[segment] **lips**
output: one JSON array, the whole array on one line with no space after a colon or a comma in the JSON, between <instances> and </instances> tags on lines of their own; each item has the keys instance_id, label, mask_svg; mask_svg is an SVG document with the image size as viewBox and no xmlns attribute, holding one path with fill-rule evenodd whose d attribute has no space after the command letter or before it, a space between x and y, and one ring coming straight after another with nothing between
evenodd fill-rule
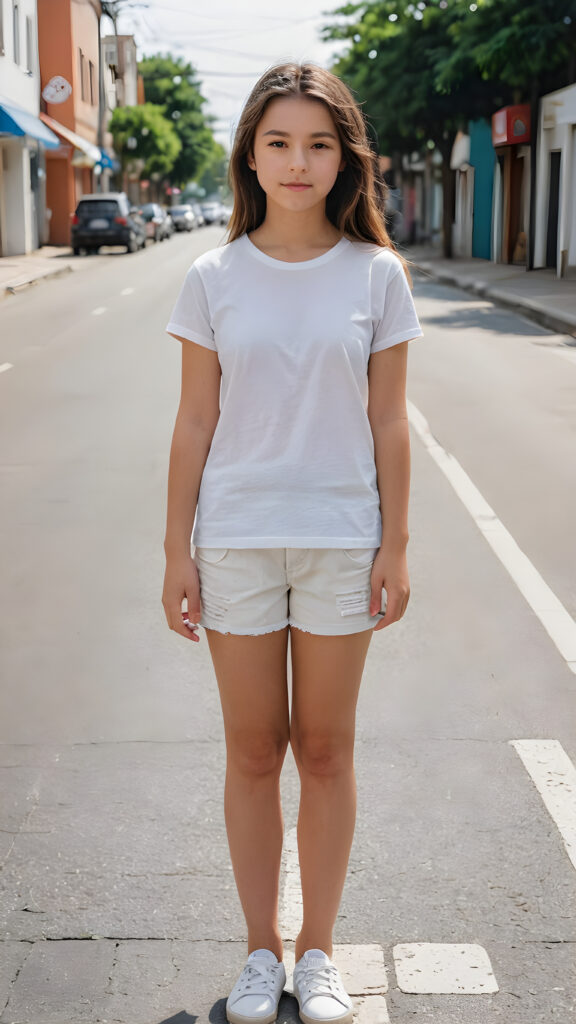
<instances>
[{"instance_id":1,"label":"lips","mask_svg":"<svg viewBox=\"0 0 576 1024\"><path fill-rule=\"evenodd\" d=\"M310 188L313 186L303 183L294 182L290 183L287 183L282 186L291 190L296 191L302 191Z\"/></svg>"}]
</instances>

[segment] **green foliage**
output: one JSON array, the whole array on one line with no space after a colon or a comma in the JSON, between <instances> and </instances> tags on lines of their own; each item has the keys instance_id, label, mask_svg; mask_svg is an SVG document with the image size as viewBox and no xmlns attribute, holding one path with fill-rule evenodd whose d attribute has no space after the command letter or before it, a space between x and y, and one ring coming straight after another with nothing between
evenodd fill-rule
<instances>
[{"instance_id":1,"label":"green foliage","mask_svg":"<svg viewBox=\"0 0 576 1024\"><path fill-rule=\"evenodd\" d=\"M418 150L431 138L445 155L455 131L471 119L490 116L499 107L532 96L535 81L553 90L576 79L576 0L444 0L422 0L411 4L404 0L367 0L345 5L333 13L337 19L323 29L324 39L350 40L348 51L337 59L332 69L348 83L365 106L379 136L380 152Z\"/></svg>"},{"instance_id":2,"label":"green foliage","mask_svg":"<svg viewBox=\"0 0 576 1024\"><path fill-rule=\"evenodd\" d=\"M452 53L438 70L437 83L439 87L450 89L464 77L469 66L476 66L485 80L499 80L514 89L518 100L529 100L533 92L533 83L538 83L540 93L570 85L576 78L576 0L540 0L531 3L524 0L485 0L480 3L475 19L464 19L450 27L449 33L452 43Z\"/></svg>"},{"instance_id":3,"label":"green foliage","mask_svg":"<svg viewBox=\"0 0 576 1024\"><path fill-rule=\"evenodd\" d=\"M198 184L203 188L206 195L217 195L222 199L226 198L229 192L227 184L228 156L224 147L216 142L212 156L198 180Z\"/></svg>"},{"instance_id":4,"label":"green foliage","mask_svg":"<svg viewBox=\"0 0 576 1024\"><path fill-rule=\"evenodd\" d=\"M184 187L187 182L198 177L211 160L216 146L211 127L211 118L203 113L203 107L206 102L200 91L200 84L193 65L180 58L175 58L168 54L149 57L139 62L138 69L143 78L146 99L150 103L159 105L163 109L165 117L172 125L180 142L180 150L170 171L172 184Z\"/></svg>"},{"instance_id":5,"label":"green foliage","mask_svg":"<svg viewBox=\"0 0 576 1024\"><path fill-rule=\"evenodd\" d=\"M141 174L141 178L147 178L153 173L164 175L169 173L181 149L181 143L173 127L163 114L163 108L150 103L135 106L117 107L113 112L109 125L114 141L114 148L119 157L124 172L133 160L141 160L145 162ZM127 141L131 138L136 140L136 147L130 148Z\"/></svg>"}]
</instances>

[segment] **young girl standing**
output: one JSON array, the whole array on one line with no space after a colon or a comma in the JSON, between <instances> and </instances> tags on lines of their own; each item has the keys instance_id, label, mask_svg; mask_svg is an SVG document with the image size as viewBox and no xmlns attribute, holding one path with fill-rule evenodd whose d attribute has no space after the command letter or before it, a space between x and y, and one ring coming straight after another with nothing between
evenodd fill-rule
<instances>
[{"instance_id":1,"label":"young girl standing","mask_svg":"<svg viewBox=\"0 0 576 1024\"><path fill-rule=\"evenodd\" d=\"M227 753L224 811L232 865L248 931L248 959L225 1005L232 1024L267 1024L275 1020L286 977L278 918L278 898L283 836L280 776L287 745L291 746L302 784L297 829L304 918L295 946L294 992L305 1024L350 1024L353 1007L332 957L332 935L345 880L357 811L353 754L358 690L372 633L402 618L410 596L407 561L410 448L405 394L408 341L422 335L403 263L388 237L376 198L372 156L362 113L345 84L316 65L288 63L267 70L249 96L237 129L229 169L235 199L227 244L200 255L189 268L166 329L182 342L182 390L170 454L163 604L170 628L196 642L198 624L205 628L222 704ZM290 716L287 680L288 639L291 653L292 699Z\"/></svg>"}]
</instances>

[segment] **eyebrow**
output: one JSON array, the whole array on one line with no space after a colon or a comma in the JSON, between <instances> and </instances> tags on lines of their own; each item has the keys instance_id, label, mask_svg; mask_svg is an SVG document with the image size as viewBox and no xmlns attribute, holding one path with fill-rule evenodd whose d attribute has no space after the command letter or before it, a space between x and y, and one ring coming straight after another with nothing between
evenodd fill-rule
<instances>
[{"instance_id":1,"label":"eyebrow","mask_svg":"<svg viewBox=\"0 0 576 1024\"><path fill-rule=\"evenodd\" d=\"M318 132L309 133L311 138L327 137L329 138L336 139L336 136L332 133L328 131L320 131ZM270 130L262 134L263 136L272 135L278 135L284 137L290 137L290 133L285 132L276 130Z\"/></svg>"}]
</instances>

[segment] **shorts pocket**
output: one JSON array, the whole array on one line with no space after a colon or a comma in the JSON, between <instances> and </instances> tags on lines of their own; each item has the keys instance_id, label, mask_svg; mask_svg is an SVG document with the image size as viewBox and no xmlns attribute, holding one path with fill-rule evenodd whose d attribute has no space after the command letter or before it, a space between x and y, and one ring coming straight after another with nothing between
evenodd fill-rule
<instances>
[{"instance_id":1,"label":"shorts pocket","mask_svg":"<svg viewBox=\"0 0 576 1024\"><path fill-rule=\"evenodd\" d=\"M217 564L223 561L223 560L231 549L225 548L197 547L195 549L194 557L209 564Z\"/></svg>"},{"instance_id":2,"label":"shorts pocket","mask_svg":"<svg viewBox=\"0 0 576 1024\"><path fill-rule=\"evenodd\" d=\"M362 566L367 566L371 565L379 549L378 547L366 548L342 549L345 555L353 562Z\"/></svg>"}]
</instances>

